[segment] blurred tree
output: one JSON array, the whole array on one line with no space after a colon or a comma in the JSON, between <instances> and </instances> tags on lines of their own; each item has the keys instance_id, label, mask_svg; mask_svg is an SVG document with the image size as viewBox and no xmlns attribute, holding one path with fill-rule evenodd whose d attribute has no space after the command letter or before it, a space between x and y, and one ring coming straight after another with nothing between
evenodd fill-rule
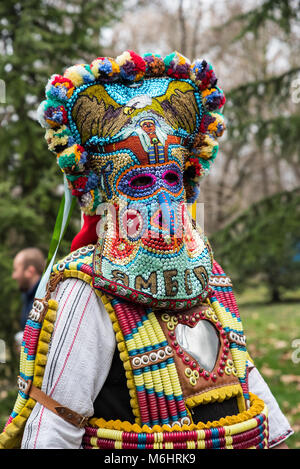
<instances>
[{"instance_id":1,"label":"blurred tree","mask_svg":"<svg viewBox=\"0 0 300 469\"><path fill-rule=\"evenodd\" d=\"M262 0L255 9L235 15L219 28L223 30L231 26L233 30L232 43L244 50L249 55L249 62L246 69L248 76L244 75L244 80L236 86L231 87L226 93L227 101L224 111L228 124L227 142L229 142L229 152L226 148L222 176L222 185L223 191L219 191L219 209L215 227L224 226L230 216L236 214L236 206L225 203L225 198L229 199L237 192L240 198L248 201L256 201L263 197L276 193L286 187L287 176L293 175L294 185L299 185L300 142L298 135L300 112L293 88L297 83L300 91L300 69L299 60L300 44L299 40L300 2L291 0ZM254 182L251 192L243 193L241 182L245 176ZM235 178L232 177L232 172L227 170L236 164ZM232 146L236 147L235 153L230 152ZM226 190L231 185L232 190ZM242 204L239 210L243 210Z\"/></svg>"},{"instance_id":2,"label":"blurred tree","mask_svg":"<svg viewBox=\"0 0 300 469\"><path fill-rule=\"evenodd\" d=\"M259 33L260 29L265 25L267 21L270 21L277 24L283 31L289 34L291 31L291 25L294 20L299 21L300 17L299 0L264 0L260 2L253 8L244 13L239 14L230 19L226 25L229 25L236 21L242 21L244 24L238 36L239 37L243 37L248 31Z\"/></svg>"},{"instance_id":3,"label":"blurred tree","mask_svg":"<svg viewBox=\"0 0 300 469\"><path fill-rule=\"evenodd\" d=\"M299 103L293 98L293 85L299 84L300 68L299 61L295 59L295 53L299 58L299 30L300 10L298 1L282 0L263 0L255 9L233 16L224 27L238 23L241 31L234 35L234 42L238 44L250 38L255 50L248 53L257 60L252 64L257 74L227 92L227 102L225 112L228 122L228 140L231 146L236 146L238 151L232 158L229 153L225 157L222 176L223 186L219 192L219 215L216 224L224 228L215 232L212 238L215 253L235 279L238 287L243 287L256 276L268 285L272 301L279 301L283 289L299 288L300 274L299 254L300 238L300 189L282 192L283 187L287 185L287 174L292 175L296 186L300 185L299 171L300 155L299 127L300 121ZM224 189L232 176L228 170L232 161L241 168L236 173L237 177L231 187L238 191L240 198L243 191L240 182L241 177L253 178L256 173L256 184L252 185L252 193L248 190L248 201L258 200L236 218L236 206L225 203L234 191L225 193ZM272 68L268 57L276 47L274 39L289 45L285 57L281 57L280 73ZM274 62L280 63L279 57Z\"/></svg>"},{"instance_id":4,"label":"blurred tree","mask_svg":"<svg viewBox=\"0 0 300 469\"><path fill-rule=\"evenodd\" d=\"M209 175L202 181L199 202L205 203L205 229L208 235L223 227L253 203L269 195L285 190L290 190L300 185L299 144L298 136L300 84L299 58L300 50L299 16L298 1L283 1L253 0L249 3L238 0L212 2L201 0L175 0L171 2L131 0L132 9L126 8L121 24L117 24L105 45L118 54L120 43L126 48L131 47L139 53L153 51L165 55L176 49L192 60L197 57L211 62L227 98L224 110L227 129L220 142L220 152Z\"/></svg>"},{"instance_id":5,"label":"blurred tree","mask_svg":"<svg viewBox=\"0 0 300 469\"><path fill-rule=\"evenodd\" d=\"M69 0L28 0L24 2L12 0L0 3L0 77L6 84L5 104L0 104L0 248L0 272L1 278L0 305L1 311L0 338L5 340L11 355L14 334L18 327L20 311L20 302L16 286L11 280L12 261L15 254L24 247L35 246L39 247L47 254L62 193L62 177L52 153L48 151L44 136L44 131L36 121L36 110L39 104L44 98L44 91L48 78L54 73L62 73L66 67L76 63L87 63L101 54L100 40L101 30L117 19L122 7L122 0ZM69 251L70 242L80 226L80 216L78 208L61 249L61 254L65 254ZM4 370L8 373L13 360L5 366L1 365L0 372Z\"/></svg>"},{"instance_id":6,"label":"blurred tree","mask_svg":"<svg viewBox=\"0 0 300 469\"><path fill-rule=\"evenodd\" d=\"M293 191L286 191L264 199L253 205L235 220L211 237L211 242L216 254L216 259L220 258L224 269L228 271L240 290L248 285L249 281L256 277L267 285L269 289L271 301L280 301L282 290L299 288L300 278L300 188Z\"/></svg>"}]
</instances>

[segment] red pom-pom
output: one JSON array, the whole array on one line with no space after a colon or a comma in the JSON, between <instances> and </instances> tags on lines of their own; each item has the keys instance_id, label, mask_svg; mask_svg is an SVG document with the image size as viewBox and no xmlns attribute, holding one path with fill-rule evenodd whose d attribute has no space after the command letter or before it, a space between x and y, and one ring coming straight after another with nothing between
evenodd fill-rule
<instances>
[{"instance_id":1,"label":"red pom-pom","mask_svg":"<svg viewBox=\"0 0 300 469\"><path fill-rule=\"evenodd\" d=\"M143 58L137 54L133 51L129 50L130 55L135 65L135 70L141 72L142 75L144 75L146 70L146 64Z\"/></svg>"}]
</instances>

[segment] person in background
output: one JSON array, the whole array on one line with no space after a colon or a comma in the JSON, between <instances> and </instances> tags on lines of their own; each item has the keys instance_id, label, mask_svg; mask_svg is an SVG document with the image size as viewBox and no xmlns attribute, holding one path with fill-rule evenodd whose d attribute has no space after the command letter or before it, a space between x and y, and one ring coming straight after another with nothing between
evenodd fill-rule
<instances>
[{"instance_id":1,"label":"person in background","mask_svg":"<svg viewBox=\"0 0 300 469\"><path fill-rule=\"evenodd\" d=\"M41 277L45 267L45 257L41 250L37 248L26 248L17 253L14 259L12 277L17 283L22 295L23 306L20 319L20 326L22 330L24 330L27 318L32 306L37 288Z\"/></svg>"}]
</instances>

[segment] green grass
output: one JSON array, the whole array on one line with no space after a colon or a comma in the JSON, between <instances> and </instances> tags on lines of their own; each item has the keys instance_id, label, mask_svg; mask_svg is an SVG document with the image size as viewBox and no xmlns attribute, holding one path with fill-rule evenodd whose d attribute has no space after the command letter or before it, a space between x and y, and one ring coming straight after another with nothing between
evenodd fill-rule
<instances>
[{"instance_id":1,"label":"green grass","mask_svg":"<svg viewBox=\"0 0 300 469\"><path fill-rule=\"evenodd\" d=\"M300 292L285 294L281 303L269 304L267 290L263 287L249 289L237 297L240 313L247 338L248 350L258 369L268 384L280 407L292 426L294 433L286 442L290 448L300 448L300 328ZM293 342L299 339L298 350ZM298 363L294 362L298 358Z\"/></svg>"},{"instance_id":2,"label":"green grass","mask_svg":"<svg viewBox=\"0 0 300 469\"><path fill-rule=\"evenodd\" d=\"M247 339L248 349L255 363L277 400L283 412L288 419L295 432L287 441L288 445L291 449L300 448L300 363L293 363L293 352L300 360L300 353L293 346L293 341L300 338L300 292L286 294L281 304L269 304L267 292L264 287L249 289L241 294L237 295L237 299ZM0 429L4 425L13 407L16 395L16 390L5 389L1 387L0 398Z\"/></svg>"}]
</instances>

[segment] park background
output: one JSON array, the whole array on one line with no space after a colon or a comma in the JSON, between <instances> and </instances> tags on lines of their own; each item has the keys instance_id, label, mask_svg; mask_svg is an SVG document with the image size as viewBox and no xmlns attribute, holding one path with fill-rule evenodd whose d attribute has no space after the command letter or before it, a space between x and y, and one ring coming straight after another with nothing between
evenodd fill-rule
<instances>
[{"instance_id":1,"label":"park background","mask_svg":"<svg viewBox=\"0 0 300 469\"><path fill-rule=\"evenodd\" d=\"M52 154L48 151L43 132L36 119L37 106L44 98L44 89L49 77L76 63L89 63L98 56L116 57L129 48L140 54L154 52L164 56L175 50L192 59L202 58L212 63L227 99L224 109L227 131L220 141L220 151L209 176L203 181L198 202L204 207L204 229L210 240L217 260L232 278L246 332L250 353L290 422L295 432L288 442L290 448L300 448L300 155L300 8L298 0L159 0L144 1L140 0L7 0L0 3L0 76L2 87L0 102L0 338L5 345L5 363L0 363L0 423L2 427L12 408L16 394L16 378L18 371L18 358L14 345L14 335L19 329L21 298L15 282L11 278L13 258L20 249L31 246L39 247L47 254L63 190L61 173ZM80 214L77 206L57 257L68 254L71 241L80 228Z\"/></svg>"}]
</instances>

